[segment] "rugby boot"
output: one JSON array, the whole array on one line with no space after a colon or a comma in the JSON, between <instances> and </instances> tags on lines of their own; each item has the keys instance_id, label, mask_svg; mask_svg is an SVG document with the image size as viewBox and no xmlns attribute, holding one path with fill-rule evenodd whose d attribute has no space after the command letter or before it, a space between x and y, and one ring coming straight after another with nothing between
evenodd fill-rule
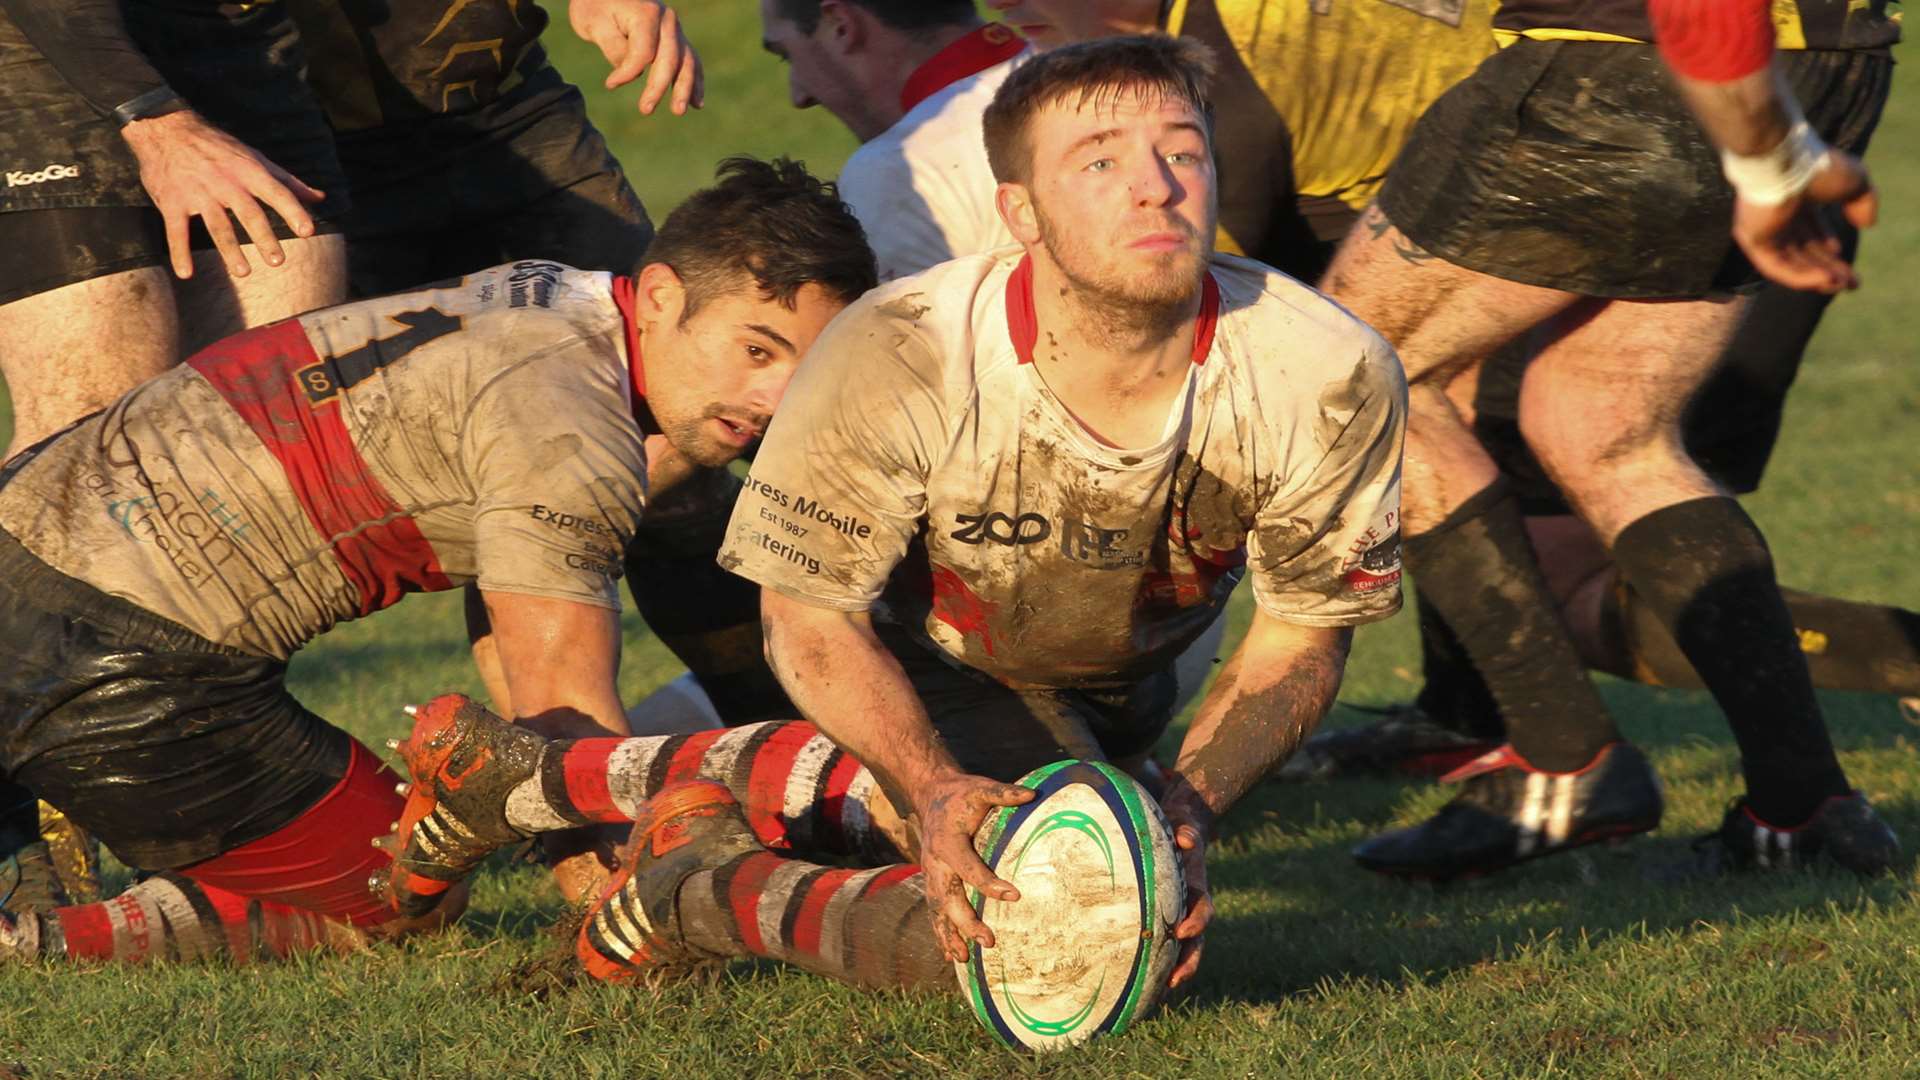
<instances>
[{"instance_id":1,"label":"rugby boot","mask_svg":"<svg viewBox=\"0 0 1920 1080\"><path fill-rule=\"evenodd\" d=\"M1891 868L1899 853L1899 838L1881 818L1858 791L1828 798L1806 822L1789 828L1770 824L1755 813L1744 797L1734 800L1717 830L1693 843L1703 871L1716 872L1727 870L1791 870L1808 868L1821 856L1854 873L1875 877Z\"/></svg>"},{"instance_id":2,"label":"rugby boot","mask_svg":"<svg viewBox=\"0 0 1920 1080\"><path fill-rule=\"evenodd\" d=\"M588 973L598 981L629 982L649 969L715 957L686 943L679 918L678 892L687 878L698 871L716 869L743 855L766 849L755 836L735 798L724 785L709 781L686 781L666 787L640 808L627 844L619 850L619 867L595 903L588 910L576 940L576 954Z\"/></svg>"},{"instance_id":3,"label":"rugby boot","mask_svg":"<svg viewBox=\"0 0 1920 1080\"><path fill-rule=\"evenodd\" d=\"M1423 825L1381 834L1354 848L1353 855L1365 868L1389 875L1438 881L1488 874L1524 861L1613 838L1653 830L1660 822L1663 804L1659 782L1650 764L1636 748L1624 741L1608 744L1585 767L1570 773L1549 773L1533 768L1506 744L1442 777L1441 781L1461 783L1461 792Z\"/></svg>"},{"instance_id":4,"label":"rugby boot","mask_svg":"<svg viewBox=\"0 0 1920 1080\"><path fill-rule=\"evenodd\" d=\"M1498 740L1469 736L1438 722L1417 704L1407 703L1382 709L1383 718L1373 723L1321 732L1306 740L1275 774L1282 782L1313 782L1368 776L1437 777L1499 747Z\"/></svg>"},{"instance_id":5,"label":"rugby boot","mask_svg":"<svg viewBox=\"0 0 1920 1080\"><path fill-rule=\"evenodd\" d=\"M369 886L401 916L418 917L433 910L451 886L465 878L493 851L528 837L508 822L505 803L511 790L536 773L546 738L510 724L462 694L444 694L419 707L406 707L415 724L408 739L388 744L400 753L412 780L400 786L407 799L397 826L398 843L393 864L372 876Z\"/></svg>"}]
</instances>

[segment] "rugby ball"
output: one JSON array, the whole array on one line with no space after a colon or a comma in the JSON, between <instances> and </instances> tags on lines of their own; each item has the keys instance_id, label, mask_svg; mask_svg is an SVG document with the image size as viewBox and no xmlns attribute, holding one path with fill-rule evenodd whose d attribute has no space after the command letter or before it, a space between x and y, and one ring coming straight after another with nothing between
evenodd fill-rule
<instances>
[{"instance_id":1,"label":"rugby ball","mask_svg":"<svg viewBox=\"0 0 1920 1080\"><path fill-rule=\"evenodd\" d=\"M1028 804L997 810L976 834L976 847L987 866L1018 889L1021 899L1009 903L969 890L974 911L993 932L997 943L989 950L975 944L957 971L977 1018L996 1038L1015 1048L1052 1051L1123 1030L1154 1012L1179 950L1171 931L1183 915L1184 885L1170 829L1155 800L1131 776L1105 763L1069 760L1040 768L1017 781L1037 794Z\"/></svg>"}]
</instances>

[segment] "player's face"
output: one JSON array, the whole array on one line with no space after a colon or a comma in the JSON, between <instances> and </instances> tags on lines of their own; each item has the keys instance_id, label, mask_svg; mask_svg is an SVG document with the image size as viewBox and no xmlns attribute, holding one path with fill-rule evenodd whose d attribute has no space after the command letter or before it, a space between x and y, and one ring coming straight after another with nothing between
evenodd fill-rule
<instances>
[{"instance_id":1,"label":"player's face","mask_svg":"<svg viewBox=\"0 0 1920 1080\"><path fill-rule=\"evenodd\" d=\"M658 321L649 325L643 352L648 407L667 438L687 459L704 466L722 466L740 456L765 430L803 353L845 304L815 284L801 287L792 308L765 296L752 283L710 299L681 325L678 306L669 300Z\"/></svg>"},{"instance_id":2,"label":"player's face","mask_svg":"<svg viewBox=\"0 0 1920 1080\"><path fill-rule=\"evenodd\" d=\"M1195 296L1212 246L1217 213L1214 166L1203 118L1182 100L1126 94L1083 104L1071 100L1053 104L1036 115L1028 131L1034 161L1029 192L1039 242L1070 281L1105 301L1122 304L1178 306Z\"/></svg>"},{"instance_id":3,"label":"player's face","mask_svg":"<svg viewBox=\"0 0 1920 1080\"><path fill-rule=\"evenodd\" d=\"M1041 49L1133 31L1157 24L1160 0L988 0L988 7L1000 13L1004 22Z\"/></svg>"},{"instance_id":4,"label":"player's face","mask_svg":"<svg viewBox=\"0 0 1920 1080\"><path fill-rule=\"evenodd\" d=\"M791 105L799 109L822 106L848 126L864 142L886 129L888 123L875 117L868 98L852 72L846 57L835 53L826 42L834 25L824 18L813 34L803 33L798 25L781 15L774 0L761 0L763 47L787 65Z\"/></svg>"}]
</instances>

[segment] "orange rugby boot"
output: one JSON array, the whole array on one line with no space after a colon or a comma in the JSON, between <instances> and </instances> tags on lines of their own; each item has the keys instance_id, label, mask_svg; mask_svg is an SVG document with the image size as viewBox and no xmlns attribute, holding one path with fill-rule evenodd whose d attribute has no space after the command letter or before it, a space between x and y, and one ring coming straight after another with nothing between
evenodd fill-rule
<instances>
[{"instance_id":1,"label":"orange rugby boot","mask_svg":"<svg viewBox=\"0 0 1920 1080\"><path fill-rule=\"evenodd\" d=\"M631 981L649 968L711 957L685 942L679 920L678 890L689 876L701 870L715 869L742 855L763 850L734 797L724 785L704 780L676 783L663 789L640 809L628 841L619 851L619 868L587 914L576 940L576 954L592 978L612 982Z\"/></svg>"},{"instance_id":2,"label":"orange rugby boot","mask_svg":"<svg viewBox=\"0 0 1920 1080\"><path fill-rule=\"evenodd\" d=\"M406 708L416 722L409 738L388 744L401 754L412 780L400 786L408 798L396 828L398 844L393 865L374 875L369 885L403 917L418 917L434 910L450 887L462 880L491 852L529 836L509 823L506 813L507 796L520 784L536 774L546 738L506 722L463 694L444 694L422 706Z\"/></svg>"}]
</instances>

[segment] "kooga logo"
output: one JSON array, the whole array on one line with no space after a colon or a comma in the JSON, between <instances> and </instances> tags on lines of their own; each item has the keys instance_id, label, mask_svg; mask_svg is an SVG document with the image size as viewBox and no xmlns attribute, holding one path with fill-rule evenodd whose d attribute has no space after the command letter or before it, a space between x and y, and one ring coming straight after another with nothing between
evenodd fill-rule
<instances>
[{"instance_id":1,"label":"kooga logo","mask_svg":"<svg viewBox=\"0 0 1920 1080\"><path fill-rule=\"evenodd\" d=\"M79 178L81 170L77 164L51 164L35 172L29 172L10 170L6 173L7 187L27 186L54 180Z\"/></svg>"}]
</instances>

